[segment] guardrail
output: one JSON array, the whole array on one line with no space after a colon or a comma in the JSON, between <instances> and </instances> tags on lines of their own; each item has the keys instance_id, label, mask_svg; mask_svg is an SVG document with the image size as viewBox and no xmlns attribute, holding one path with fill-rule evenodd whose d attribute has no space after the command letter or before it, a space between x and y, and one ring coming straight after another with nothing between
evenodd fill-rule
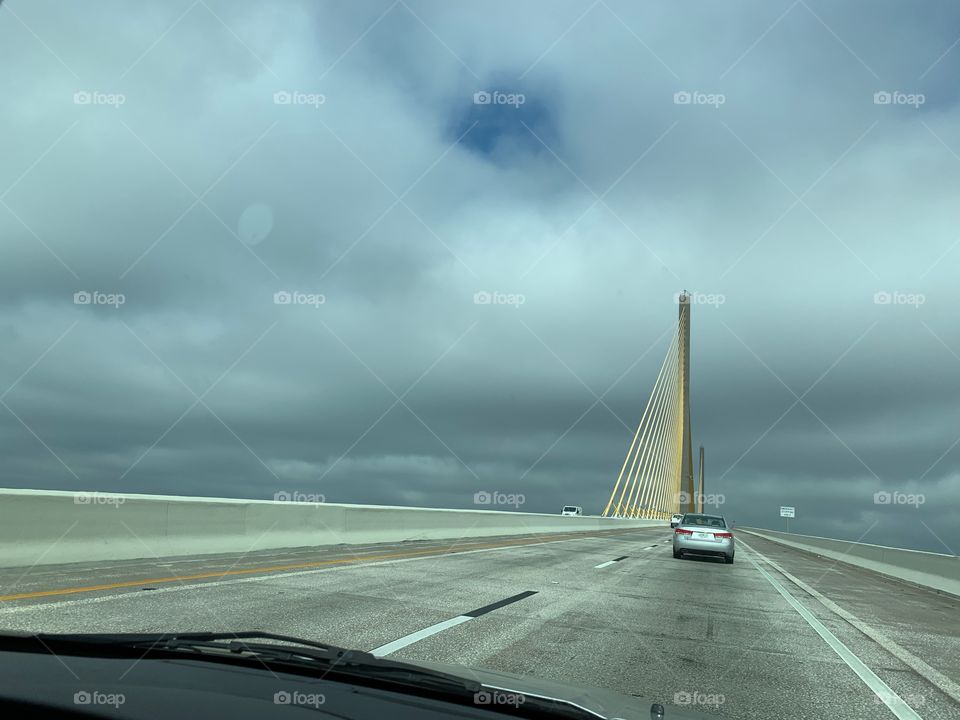
<instances>
[{"instance_id":1,"label":"guardrail","mask_svg":"<svg viewBox=\"0 0 960 720\"><path fill-rule=\"evenodd\" d=\"M775 531L765 529L741 527L737 529L781 544L889 576L896 579L960 597L960 560L958 556L840 540Z\"/></svg>"},{"instance_id":2,"label":"guardrail","mask_svg":"<svg viewBox=\"0 0 960 720\"><path fill-rule=\"evenodd\" d=\"M506 535L521 535L665 525L665 521L583 517L485 510L466 510L147 495L0 489L0 568L75 562L242 552L267 549Z\"/></svg>"}]
</instances>

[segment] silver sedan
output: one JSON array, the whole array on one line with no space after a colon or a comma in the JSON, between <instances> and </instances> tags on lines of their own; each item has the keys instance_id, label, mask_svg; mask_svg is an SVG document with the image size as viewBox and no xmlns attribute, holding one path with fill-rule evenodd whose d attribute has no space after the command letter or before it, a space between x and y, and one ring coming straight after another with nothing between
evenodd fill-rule
<instances>
[{"instance_id":1,"label":"silver sedan","mask_svg":"<svg viewBox=\"0 0 960 720\"><path fill-rule=\"evenodd\" d=\"M673 537L673 558L682 558L685 554L723 557L726 563L733 563L735 554L735 540L732 530L727 524L723 516L687 513L675 529Z\"/></svg>"}]
</instances>

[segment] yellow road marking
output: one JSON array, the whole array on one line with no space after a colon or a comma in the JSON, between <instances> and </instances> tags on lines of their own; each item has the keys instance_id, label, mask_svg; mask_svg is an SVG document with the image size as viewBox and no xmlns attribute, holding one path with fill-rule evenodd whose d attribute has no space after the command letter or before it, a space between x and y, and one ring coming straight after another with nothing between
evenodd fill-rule
<instances>
[{"instance_id":1,"label":"yellow road marking","mask_svg":"<svg viewBox=\"0 0 960 720\"><path fill-rule=\"evenodd\" d=\"M237 569L161 578L152 578L78 587L36 591L6 595L0 595L0 602L56 596L60 596L157 584L209 579L219 579L229 576L271 573L335 565L414 557L433 554L438 556L458 553L476 549L502 548L539 543L568 536L560 535L538 537L531 540L506 543L493 543L464 546L459 550L434 549L401 553L387 553L359 558L352 557L293 564ZM612 532L623 532L619 531L605 531L601 534Z\"/></svg>"}]
</instances>

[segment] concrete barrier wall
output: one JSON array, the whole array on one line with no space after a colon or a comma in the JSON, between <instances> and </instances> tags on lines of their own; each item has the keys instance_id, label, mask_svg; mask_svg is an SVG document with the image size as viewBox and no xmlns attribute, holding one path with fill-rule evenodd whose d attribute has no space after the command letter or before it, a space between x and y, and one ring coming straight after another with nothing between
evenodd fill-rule
<instances>
[{"instance_id":1,"label":"concrete barrier wall","mask_svg":"<svg viewBox=\"0 0 960 720\"><path fill-rule=\"evenodd\" d=\"M950 594L960 596L960 560L958 556L861 543L754 528L742 528L738 531L744 531L784 545L809 552L915 584Z\"/></svg>"},{"instance_id":2,"label":"concrete barrier wall","mask_svg":"<svg viewBox=\"0 0 960 720\"><path fill-rule=\"evenodd\" d=\"M657 526L666 526L666 521L634 520L481 510L462 510L143 495L0 489L0 567L238 552L267 549L505 535L520 535Z\"/></svg>"}]
</instances>

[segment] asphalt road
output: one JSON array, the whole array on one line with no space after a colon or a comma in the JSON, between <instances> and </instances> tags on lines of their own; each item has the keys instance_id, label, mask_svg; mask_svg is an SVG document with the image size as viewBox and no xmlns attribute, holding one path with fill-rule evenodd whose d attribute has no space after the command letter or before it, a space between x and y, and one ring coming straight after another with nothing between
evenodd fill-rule
<instances>
[{"instance_id":1,"label":"asphalt road","mask_svg":"<svg viewBox=\"0 0 960 720\"><path fill-rule=\"evenodd\" d=\"M368 650L400 659L461 664L610 689L670 704L694 703L698 711L726 718L803 720L916 717L932 720L960 718L960 625L960 601L842 566L741 532L735 562L672 558L668 527L534 538L501 538L258 552L249 554L0 569L0 629L54 632L139 632L268 630Z\"/></svg>"}]
</instances>

